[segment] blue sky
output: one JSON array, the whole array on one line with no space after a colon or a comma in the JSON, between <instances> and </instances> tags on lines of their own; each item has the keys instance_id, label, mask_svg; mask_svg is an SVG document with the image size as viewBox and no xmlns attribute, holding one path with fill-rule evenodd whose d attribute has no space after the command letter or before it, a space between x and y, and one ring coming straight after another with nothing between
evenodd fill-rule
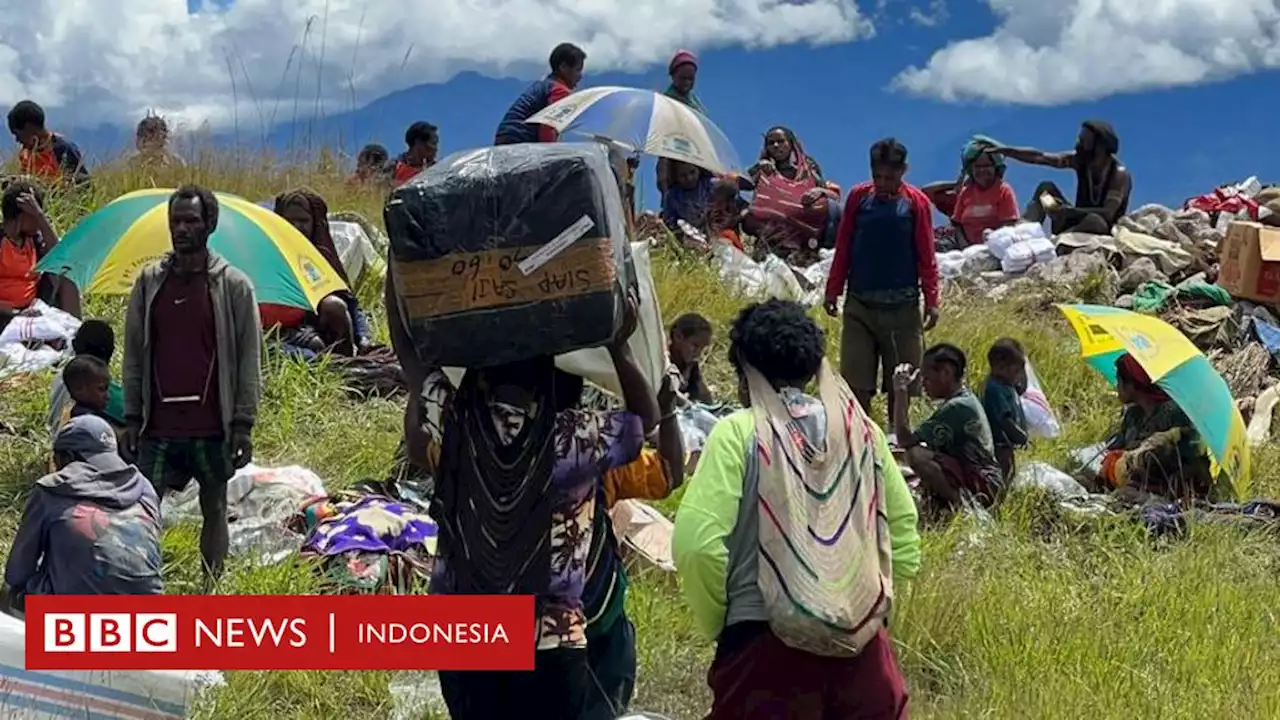
<instances>
[{"instance_id":1,"label":"blue sky","mask_svg":"<svg viewBox=\"0 0 1280 720\"><path fill-rule=\"evenodd\" d=\"M1280 151L1268 141L1272 112L1280 108L1280 78L1273 71L1206 85L1122 94L1098 100L1044 108L977 102L950 103L891 90L892 79L905 67L924 64L933 52L954 38L987 35L996 21L985 5L972 1L953 5L948 20L933 28L905 22L882 26L874 39L825 47L791 46L762 50L730 49L702 53L697 89L712 118L729 137L745 163L758 153L764 130L778 123L792 128L829 177L846 187L867 178L867 147L878 138L894 135L909 147L910 180L918 184L956 177L960 148L973 133L984 133L1011 145L1031 145L1050 150L1071 149L1082 120L1096 117L1112 122L1121 136L1121 156L1135 176L1134 205L1149 202L1171 204L1256 173L1265 181L1280 159ZM419 115L441 127L443 152L489 143L498 118L521 85L468 74L439 87ZM1074 180L1069 173L1012 164L1007 177L1022 200L1041 179L1057 180L1071 194ZM664 68L637 75L589 72L584 85L625 85L661 89L667 85ZM385 131L375 138L394 150L402 144L396 134ZM419 118L403 116L404 124Z\"/></svg>"},{"instance_id":2,"label":"blue sky","mask_svg":"<svg viewBox=\"0 0 1280 720\"><path fill-rule=\"evenodd\" d=\"M892 134L910 150L910 180L918 184L956 177L959 148L972 133L984 133L1007 143L1056 150L1071 148L1081 120L1095 117L1113 122L1121 137L1121 155L1135 176L1135 202L1179 203L1187 197L1256 173L1266 181L1280 154L1267 140L1280 86L1274 71L1254 72L1276 64L1277 10L1210 0L1165 0L1136 15L1124 0L1068 0L1055 4L1006 0L862 0L862 18L875 24L874 38L814 46L806 42L858 35L852 19L830 37L802 21L775 36L760 22L709 51L689 42L702 58L697 92L746 162L757 154L764 130L778 123L793 128L829 177L845 187L867 178L866 151L872 141ZM330 104L329 117L314 126L341 132L348 147L374 139L397 151L404 126L421 118L441 126L444 153L489 143L500 114L538 69L528 62L562 38L544 24L526 47L509 49L526 30L498 29L492 43L450 43L447 38L472 29L465 0L431 0L443 4L435 38L427 27L405 39L395 34L402 13L387 14L375 36L384 56L361 63L381 63L355 99ZM666 83L664 63L653 62L685 42L630 29L624 10L588 7L571 16L593 57L616 66L648 67L639 73L594 72L590 58L585 85L617 84L662 89ZM278 0L205 0L204 6L224 9L224 25L242 36L259 26L279 47L251 38L242 46L278 54L246 62L259 90L279 81L288 45L278 38L298 36L299 17L329 5L318 0L293 14ZM165 73L132 89L131 102L179 109L192 102ZM182 31L203 42L210 77L216 79L226 35L200 36L211 25L194 14ZM1071 174L1012 165L1008 176L1022 200L1039 179L1055 179L1070 191ZM907 67L938 67L919 96L892 87ZM82 128L83 144L100 149L102 130L83 130L97 114L67 110L60 127ZM687 31L708 47L740 23L730 16ZM679 14L680 31L699 22L687 7L656 0L628 0L632 6ZM715 8L732 7L740 15L768 6L761 0L716 0ZM551 6L568 13L562 4L515 0L491 0L516 12ZM847 12L851 0L787 0L797 5L818 4L828 13ZM271 145L294 143L301 132L276 127ZM948 54L954 42L980 38L981 48ZM1014 101L937 99L958 93ZM492 57L490 64L465 59L479 47ZM494 65L521 72L522 78L498 78ZM195 102L224 103L225 94L200 96ZM330 58L352 52L330 42ZM410 43L415 43L411 63L400 63ZM653 204L652 182L645 181L647 206ZM329 80L325 95L344 95ZM241 111L241 127L256 124ZM172 44L154 52L178 52ZM114 47L135 46L121 38ZM624 47L632 34L637 47Z\"/></svg>"}]
</instances>

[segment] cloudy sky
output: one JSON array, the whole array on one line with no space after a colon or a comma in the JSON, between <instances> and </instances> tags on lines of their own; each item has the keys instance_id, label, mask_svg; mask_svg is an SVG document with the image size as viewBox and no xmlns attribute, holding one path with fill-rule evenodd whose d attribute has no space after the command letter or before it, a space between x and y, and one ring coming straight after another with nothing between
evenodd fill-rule
<instances>
[{"instance_id":1,"label":"cloudy sky","mask_svg":"<svg viewBox=\"0 0 1280 720\"><path fill-rule=\"evenodd\" d=\"M657 76L674 48L690 46L704 55L703 89L723 115L756 111L755 96L767 96L783 117L752 119L758 125L786 120L807 127L814 144L831 146L841 131L842 116L889 113L908 126L902 133L923 132L916 117L937 125L967 112L946 134L997 118L1005 126L1039 108L1074 113L1090 103L1158 94L1172 88L1185 94L1226 82L1258 79L1280 63L1280 0L735 0L309 0L0 0L0 105L30 97L44 104L63 127L132 121L151 108L183 122L226 126L234 115L273 120L318 111L329 114L361 106L391 92L420 84L446 82L467 70L489 77L534 77L543 70L550 47L565 39L587 48L591 76L612 71ZM824 117L790 121L785 114L820 106ZM1182 119L1200 129L1218 119Z\"/></svg>"}]
</instances>

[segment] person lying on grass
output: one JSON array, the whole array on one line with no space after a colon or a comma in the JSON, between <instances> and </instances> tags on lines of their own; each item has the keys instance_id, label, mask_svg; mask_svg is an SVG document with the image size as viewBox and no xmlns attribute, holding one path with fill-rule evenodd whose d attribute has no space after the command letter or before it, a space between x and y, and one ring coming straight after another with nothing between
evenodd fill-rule
<instances>
[{"instance_id":1,"label":"person lying on grass","mask_svg":"<svg viewBox=\"0 0 1280 720\"><path fill-rule=\"evenodd\" d=\"M1015 453L1016 449L1025 447L1028 439L1025 416L1020 397L1025 390L1027 382L1025 353L1020 343L1011 338L1001 338L992 345L988 352L989 374L985 382L982 397L982 404L992 433L995 455L1005 481L1010 481L1016 470Z\"/></svg>"},{"instance_id":2,"label":"person lying on grass","mask_svg":"<svg viewBox=\"0 0 1280 720\"><path fill-rule=\"evenodd\" d=\"M1184 411L1159 387L1152 382L1148 373L1131 354L1125 353L1116 361L1117 393L1124 407L1119 430L1109 439L1101 471L1093 484L1096 488L1115 491L1122 498L1140 502L1152 495L1174 500L1207 497L1212 486L1209 458L1201 443L1199 434Z\"/></svg>"},{"instance_id":3,"label":"person lying on grass","mask_svg":"<svg viewBox=\"0 0 1280 720\"><path fill-rule=\"evenodd\" d=\"M413 349L395 299L394 269L390 270L384 290L393 345L411 388L425 388L423 393L410 392L405 415L405 435L411 460L436 478L431 515L440 525L438 555L431 586L432 594L530 594L539 598L538 647L535 671L501 674L440 672L440 685L451 716L457 720L525 715L562 718L581 718L593 692L583 596L599 489L608 472L637 460L647 433L658 426L661 418L656 398L627 344L637 325L637 297L629 296L621 328L609 347L627 410L610 413L581 407L582 379L557 370L553 357L539 357L499 366L468 370L456 388L441 368L426 368Z\"/></svg>"},{"instance_id":4,"label":"person lying on grass","mask_svg":"<svg viewBox=\"0 0 1280 720\"><path fill-rule=\"evenodd\" d=\"M29 595L162 595L159 498L148 480L132 465L120 458L115 433L106 421L92 415L80 415L61 428L53 442L56 470L37 481L28 500L5 566L6 607L22 611Z\"/></svg>"},{"instance_id":5,"label":"person lying on grass","mask_svg":"<svg viewBox=\"0 0 1280 720\"><path fill-rule=\"evenodd\" d=\"M707 679L714 695L709 720L905 718L907 695L887 629L893 591L916 573L920 561L916 507L885 438L860 407L852 391L824 359L825 334L797 303L777 299L744 307L730 331L729 358L739 377L738 395L745 408L716 423L677 513L672 543L680 587L699 629L718 643ZM804 391L817 378L816 397Z\"/></svg>"},{"instance_id":6,"label":"person lying on grass","mask_svg":"<svg viewBox=\"0 0 1280 720\"><path fill-rule=\"evenodd\" d=\"M964 384L966 361L963 351L951 344L939 343L925 351L921 368L917 369L907 364L900 364L893 373L893 392L897 399L893 406L893 426L899 446L905 449L908 464L919 477L923 488L931 499L949 508L959 508L967 495L986 508L992 506L1000 495L1004 478L995 456L991 429L981 402ZM942 402L930 417L913 431L909 423L909 389L918 377L929 398Z\"/></svg>"}]
</instances>

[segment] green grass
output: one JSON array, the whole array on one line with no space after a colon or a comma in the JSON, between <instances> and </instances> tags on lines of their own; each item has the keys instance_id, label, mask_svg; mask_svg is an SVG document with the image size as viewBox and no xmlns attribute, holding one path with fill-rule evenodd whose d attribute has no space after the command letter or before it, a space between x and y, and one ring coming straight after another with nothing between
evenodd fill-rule
<instances>
[{"instance_id":1,"label":"green grass","mask_svg":"<svg viewBox=\"0 0 1280 720\"><path fill-rule=\"evenodd\" d=\"M1062 516L1047 497L1025 492L1010 499L987 528L963 519L924 534L924 560L918 579L899 592L894 635L911 693L911 715L916 718L1280 718L1280 646L1275 639L1280 554L1272 537L1216 526L1193 526L1190 540L1155 544L1127 520L1080 523ZM400 427L400 406L386 401L355 402L346 398L337 377L268 355L267 388L256 438L259 462L305 464L336 488L389 474ZM1062 318L1042 300L981 301L948 294L941 323L929 340L954 342L971 354L973 383L985 373L985 349L1000 335L1014 335L1026 346L1066 432L1061 440L1037 444L1025 457L1061 463L1068 449L1101 439L1119 413L1112 391L1079 360L1075 341ZM713 645L697 635L672 576L636 567L628 608L638 628L641 669L635 706L681 718L700 718L710 703L704 680ZM204 718L279 718L388 717L390 673L229 673L227 686L207 697L197 711ZM257 200L304 181L326 194L332 209L355 209L374 219L381 217L376 195L354 195L310 166L269 173L263 164L226 167L203 161L182 175L154 180L118 171L101 172L92 197L54 201L60 224L128 189L192 179ZM42 471L49 450L43 427L48 375L0 384L0 417L18 432L0 439L0 543L7 543L18 521L25 492ZM743 301L726 293L709 267L658 253L653 268L665 317L696 309L720 327L708 369L711 384L725 397L733 392L723 330ZM310 574L294 563L263 569L232 562L221 593L308 593L317 588ZM171 592L194 592L199 573L196 527L180 527L165 534L166 581ZM1274 450L1255 452L1255 494L1276 496L1280 483ZM119 318L119 300L99 298L88 305L91 313ZM838 347L838 327L823 316L831 352ZM674 514L678 497L659 505Z\"/></svg>"}]
</instances>

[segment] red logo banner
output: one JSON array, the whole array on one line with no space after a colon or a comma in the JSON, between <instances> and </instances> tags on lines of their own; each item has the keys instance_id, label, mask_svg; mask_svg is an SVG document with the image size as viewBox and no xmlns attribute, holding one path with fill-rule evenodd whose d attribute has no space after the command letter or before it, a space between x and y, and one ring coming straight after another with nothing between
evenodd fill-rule
<instances>
[{"instance_id":1,"label":"red logo banner","mask_svg":"<svg viewBox=\"0 0 1280 720\"><path fill-rule=\"evenodd\" d=\"M532 596L29 596L26 601L26 669L36 670L533 670L536 645L536 620Z\"/></svg>"}]
</instances>

